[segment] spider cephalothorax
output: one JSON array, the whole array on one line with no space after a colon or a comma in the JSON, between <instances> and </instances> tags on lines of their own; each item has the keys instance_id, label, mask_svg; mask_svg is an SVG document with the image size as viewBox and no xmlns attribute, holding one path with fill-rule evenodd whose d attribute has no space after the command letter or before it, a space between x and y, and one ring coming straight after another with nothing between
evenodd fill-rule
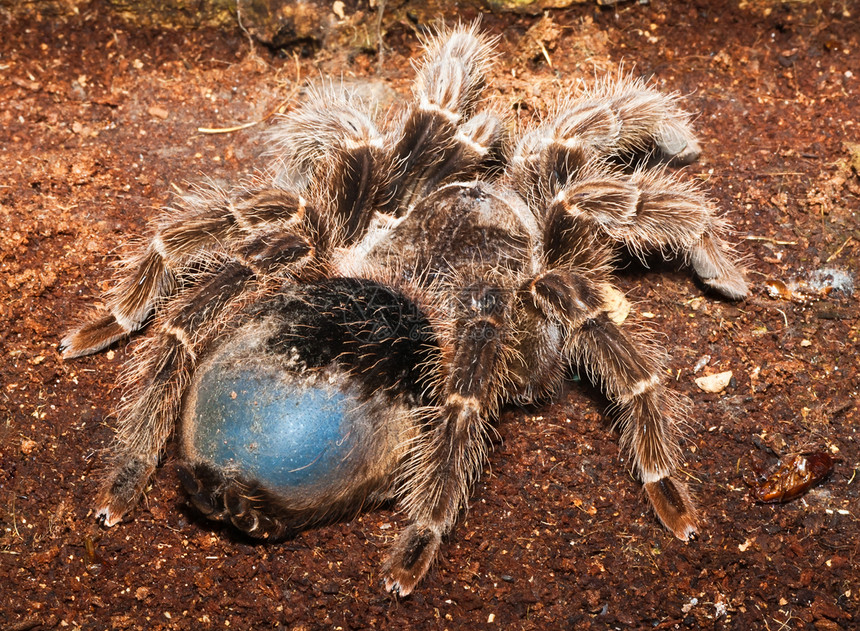
<instances>
[{"instance_id":1,"label":"spider cephalothorax","mask_svg":"<svg viewBox=\"0 0 860 631\"><path fill-rule=\"evenodd\" d=\"M571 365L578 366L604 389L616 409L623 444L660 520L684 541L697 533L696 508L675 473L679 452L676 430L683 408L663 385L658 353L609 319L606 306L616 252L625 250L639 257L655 252L687 261L703 282L733 300L748 292L742 271L721 235L726 227L704 195L660 165L692 162L700 151L677 101L623 75L558 103L552 115L509 142L500 116L476 110L492 45L473 27L459 27L432 38L418 72L414 100L379 130L360 102L327 89L315 94L274 130L276 160L265 176L232 191L211 190L186 199L156 223L147 245L128 257L116 287L108 295L109 312L69 334L61 343L66 358L95 352L141 328L154 315L149 338L135 353L110 468L98 499L97 517L106 526L114 524L137 502L171 433L177 433L184 462L180 476L194 504L207 516L228 521L255 537L280 537L348 515L383 499L398 499L412 521L391 549L383 569L387 588L407 595L428 569L443 537L452 527L485 458L487 431L504 402L531 402L554 393Z\"/></svg>"}]
</instances>

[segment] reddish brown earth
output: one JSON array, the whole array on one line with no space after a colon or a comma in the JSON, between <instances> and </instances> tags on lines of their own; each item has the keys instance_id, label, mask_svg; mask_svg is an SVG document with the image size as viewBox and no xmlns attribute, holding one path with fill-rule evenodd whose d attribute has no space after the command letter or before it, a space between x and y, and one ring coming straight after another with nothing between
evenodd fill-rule
<instances>
[{"instance_id":1,"label":"reddish brown earth","mask_svg":"<svg viewBox=\"0 0 860 631\"><path fill-rule=\"evenodd\" d=\"M104 532L94 526L92 507L103 449L112 438L119 370L136 341L80 361L62 362L56 351L61 333L100 299L118 250L175 192L204 177L232 180L259 165L258 127L228 134L199 134L197 127L224 127L260 119L295 96L306 80L324 74L379 78L392 89L408 95L410 58L419 48L413 27L405 23L390 29L382 71L370 54L274 55L257 46L253 55L242 32L162 32L133 30L95 4L66 19L5 19L0 47L0 375L0 629L84 628L497 629L851 629L860 626L860 475L857 297L835 290L824 296L803 286L813 271L828 267L856 275L860 256L860 6L855 2L733 3L701 0L691 3L623 4L609 10L581 4L541 24L545 52L524 34L537 18L486 17L485 27L502 38L490 96L521 122L582 80L624 64L662 89L682 92L697 118L705 154L686 174L703 181L737 228L738 249L749 258L753 290L749 299L735 305L705 294L686 270L630 268L618 281L634 303L634 317L660 332L670 351L671 386L691 398L693 420L682 468L702 507L706 526L698 543L682 544L658 524L624 465L600 395L573 384L550 406L505 412L498 427L500 437L468 510L415 595L398 601L382 591L379 570L385 549L403 523L403 514L384 508L278 545L256 545L202 521L184 506L170 450L145 499L125 523ZM807 449L828 451L836 461L832 475L803 497L786 504L754 504L744 481L754 463L769 467L779 455ZM729 370L734 378L723 393L708 395L695 386L694 377ZM765 288L777 281L800 288L772 299ZM693 368L705 354L711 359L696 375Z\"/></svg>"}]
</instances>

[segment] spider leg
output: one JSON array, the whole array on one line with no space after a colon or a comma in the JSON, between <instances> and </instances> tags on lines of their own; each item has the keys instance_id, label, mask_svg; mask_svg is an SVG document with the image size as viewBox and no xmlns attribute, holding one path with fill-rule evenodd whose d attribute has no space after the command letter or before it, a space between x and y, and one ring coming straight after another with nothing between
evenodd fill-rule
<instances>
[{"instance_id":1,"label":"spider leg","mask_svg":"<svg viewBox=\"0 0 860 631\"><path fill-rule=\"evenodd\" d=\"M333 223L335 246L351 243L363 235L373 216L373 212L385 204L388 198L389 180L394 169L390 150L371 118L354 97L327 87L314 93L310 101L297 111L292 113L270 134L276 149L285 153L282 173L276 175L276 179L298 180L316 207L326 210L326 217Z\"/></svg>"},{"instance_id":2,"label":"spider leg","mask_svg":"<svg viewBox=\"0 0 860 631\"><path fill-rule=\"evenodd\" d=\"M558 268L541 274L531 282L529 289L535 304L550 319L562 323L567 331L566 354L573 362L586 368L590 377L601 385L620 413L618 423L622 431L621 444L631 455L633 463L660 520L680 539L687 540L695 536L698 521L696 509L684 485L674 476L679 455L679 450L675 420L680 414L681 407L676 397L663 387L659 363L643 343L638 343L610 320L604 310L602 292L597 280L570 269Z\"/></svg>"},{"instance_id":3,"label":"spider leg","mask_svg":"<svg viewBox=\"0 0 860 631\"><path fill-rule=\"evenodd\" d=\"M554 118L523 136L512 156L513 183L522 194L550 212L560 204L567 206L573 215L590 214L596 227L612 241L624 246L640 258L653 251L684 255L703 282L729 298L742 299L749 291L742 267L722 236L727 226L710 201L693 185L683 182L659 168L645 168L653 158L671 163L688 163L696 159L701 152L689 125L689 116L677 107L675 96L664 95L629 77L603 82L582 97L560 104ZM639 165L628 175L609 166L612 161Z\"/></svg>"},{"instance_id":4,"label":"spider leg","mask_svg":"<svg viewBox=\"0 0 860 631\"><path fill-rule=\"evenodd\" d=\"M129 404L119 410L119 421L110 471L102 486L97 502L97 519L106 526L114 525L138 500L156 466L158 458L172 430L179 412L185 386L195 366L199 347L205 336L205 327L212 328L227 305L253 281L254 273L239 262L226 266L207 282L177 300L159 327L159 334L147 342L140 352L142 356L135 371L127 380L135 389L128 398Z\"/></svg>"},{"instance_id":5,"label":"spider leg","mask_svg":"<svg viewBox=\"0 0 860 631\"><path fill-rule=\"evenodd\" d=\"M556 107L556 113L550 120L525 134L516 145L512 158L512 169L522 194L538 198L555 195L559 188L577 177L581 170L591 165L611 162L634 166L643 166L657 161L676 165L692 163L700 154L700 147L689 125L689 116L678 107L676 96L663 94L628 76L621 76L617 79L605 81L578 97L560 102Z\"/></svg>"},{"instance_id":6,"label":"spider leg","mask_svg":"<svg viewBox=\"0 0 860 631\"><path fill-rule=\"evenodd\" d=\"M58 346L64 358L73 358L97 352L143 327L159 302L176 292L184 275L199 262L200 253L207 250L228 252L232 245L260 232L288 229L312 212L304 198L295 193L280 189L259 189L235 199L214 193L187 199L184 208L164 217L148 244L123 261L119 282L108 292L107 301L110 314L96 318L66 335Z\"/></svg>"},{"instance_id":7,"label":"spider leg","mask_svg":"<svg viewBox=\"0 0 860 631\"><path fill-rule=\"evenodd\" d=\"M639 163L654 159L676 165L690 164L700 156L701 148L690 126L690 116L678 106L678 95L662 93L648 86L645 81L621 74L614 78L608 77L581 96L567 112L562 112L556 119L557 133L564 138L575 137L580 129L584 130L584 135L602 148L604 153ZM612 115L608 121L606 112Z\"/></svg>"},{"instance_id":8,"label":"spider leg","mask_svg":"<svg viewBox=\"0 0 860 631\"><path fill-rule=\"evenodd\" d=\"M484 112L472 115L484 84L486 71L491 53L490 40L478 33L475 24L468 26L460 26L449 32L441 32L428 42L426 54L417 72L414 104L410 106L399 123L393 137L393 158L397 167L390 184L390 196L385 207L387 213L400 214L424 193L447 179L472 176L494 160L500 148L503 128L497 117Z\"/></svg>"},{"instance_id":9,"label":"spider leg","mask_svg":"<svg viewBox=\"0 0 860 631\"><path fill-rule=\"evenodd\" d=\"M169 304L158 324L158 334L146 342L140 351L141 357L134 372L126 376L125 382L133 387L126 399L130 402L119 411L118 429L113 450L113 462L99 494L97 505L97 519L106 526L114 525L137 502L157 464L158 458L175 425L189 379L196 366L199 352L221 329L225 314L236 308L242 295L251 300L256 293L244 294L249 289L265 292L265 265L251 267L237 259L225 263L207 279L184 291ZM305 241L298 238L289 242L281 234L276 255L279 266L288 263L298 266L308 263L313 256L313 248ZM265 248L256 253L262 257L266 252Z\"/></svg>"},{"instance_id":10,"label":"spider leg","mask_svg":"<svg viewBox=\"0 0 860 631\"><path fill-rule=\"evenodd\" d=\"M143 327L159 303L176 292L178 287L199 262L202 252L215 251L241 259L250 241L265 239L269 248L257 248L258 259L265 258L270 272L277 273L277 244L273 238L278 232L293 233L299 227L313 235L318 257L323 258L334 248L351 242L363 234L375 210L387 199L391 157L382 137L368 117L350 102L331 95L318 95L311 103L286 120L273 135L273 143L291 152L290 169L309 171L301 194L284 187L296 184L282 181L285 176L274 174L275 186L261 187L234 197L214 191L186 199L185 207L162 220L149 242L125 261L117 285L109 292L107 301L110 314L86 324L66 336L59 345L64 357L71 358L96 352Z\"/></svg>"},{"instance_id":11,"label":"spider leg","mask_svg":"<svg viewBox=\"0 0 860 631\"><path fill-rule=\"evenodd\" d=\"M727 230L727 222L719 216L713 204L692 184L684 182L662 170L638 171L631 176L639 194L636 204L636 215L630 228L624 227L612 235L636 255L648 251L681 252L703 282L723 295L735 300L743 299L749 291L743 268L734 252L721 235Z\"/></svg>"},{"instance_id":12,"label":"spider leg","mask_svg":"<svg viewBox=\"0 0 860 631\"><path fill-rule=\"evenodd\" d=\"M413 198L425 195L446 182L469 179L492 170L494 164L500 163L503 138L503 125L499 117L483 110L465 121L457 130L450 147L440 153L437 162L425 171L420 185L413 194Z\"/></svg>"},{"instance_id":13,"label":"spider leg","mask_svg":"<svg viewBox=\"0 0 860 631\"><path fill-rule=\"evenodd\" d=\"M620 411L619 422L622 432L621 443L631 454L634 465L657 515L666 527L680 539L685 541L695 538L698 525L697 511L684 484L675 475L679 452L676 423L681 407L677 398L663 386L658 364L604 314L587 319L569 340L576 360L586 365L597 366L593 370Z\"/></svg>"},{"instance_id":14,"label":"spider leg","mask_svg":"<svg viewBox=\"0 0 860 631\"><path fill-rule=\"evenodd\" d=\"M549 234L562 232L580 221L592 226L609 241L623 246L641 259L648 253L657 251L667 256L679 254L685 257L703 282L729 298L742 299L748 291L743 269L721 234L725 229L725 222L717 216L714 207L697 188L660 171L639 171L629 176L594 169L563 187L547 202L546 225L551 227Z\"/></svg>"},{"instance_id":15,"label":"spider leg","mask_svg":"<svg viewBox=\"0 0 860 631\"><path fill-rule=\"evenodd\" d=\"M500 375L505 374L509 353L505 341L508 306L498 289L486 283L478 283L463 291L453 332L453 341L443 362L444 380L439 385L441 402L436 417L416 439L402 474L406 493L405 504L411 523L400 535L390 550L383 567L386 589L404 596L409 594L427 571L435 556L442 538L452 527L485 458L487 421L496 412L502 385Z\"/></svg>"}]
</instances>

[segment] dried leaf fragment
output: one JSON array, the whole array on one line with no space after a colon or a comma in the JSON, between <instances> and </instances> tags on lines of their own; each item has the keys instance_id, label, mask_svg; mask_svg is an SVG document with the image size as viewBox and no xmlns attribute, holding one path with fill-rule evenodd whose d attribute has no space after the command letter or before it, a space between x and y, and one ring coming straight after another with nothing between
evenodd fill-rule
<instances>
[{"instance_id":1,"label":"dried leaf fragment","mask_svg":"<svg viewBox=\"0 0 860 631\"><path fill-rule=\"evenodd\" d=\"M821 451L805 454L791 454L784 456L776 466L766 475L760 475L761 481L751 485L751 493L757 501L765 503L784 503L801 496L813 486L825 478L833 470L833 458L826 452Z\"/></svg>"}]
</instances>

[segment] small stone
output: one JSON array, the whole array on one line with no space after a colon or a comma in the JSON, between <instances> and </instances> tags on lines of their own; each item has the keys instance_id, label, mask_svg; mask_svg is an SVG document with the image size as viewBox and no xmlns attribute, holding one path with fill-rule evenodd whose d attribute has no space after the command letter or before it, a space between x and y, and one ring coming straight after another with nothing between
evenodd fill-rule
<instances>
[{"instance_id":1,"label":"small stone","mask_svg":"<svg viewBox=\"0 0 860 631\"><path fill-rule=\"evenodd\" d=\"M161 107L157 106L150 106L147 111L150 115L161 119L165 119L169 116L169 112L165 109Z\"/></svg>"},{"instance_id":2,"label":"small stone","mask_svg":"<svg viewBox=\"0 0 860 631\"><path fill-rule=\"evenodd\" d=\"M37 446L37 442L30 439L23 439L21 443L21 452L25 455L30 455Z\"/></svg>"},{"instance_id":3,"label":"small stone","mask_svg":"<svg viewBox=\"0 0 860 631\"><path fill-rule=\"evenodd\" d=\"M696 385L703 391L713 393L719 393L726 389L731 381L733 376L732 371L727 371L723 372L696 378L695 381Z\"/></svg>"}]
</instances>

